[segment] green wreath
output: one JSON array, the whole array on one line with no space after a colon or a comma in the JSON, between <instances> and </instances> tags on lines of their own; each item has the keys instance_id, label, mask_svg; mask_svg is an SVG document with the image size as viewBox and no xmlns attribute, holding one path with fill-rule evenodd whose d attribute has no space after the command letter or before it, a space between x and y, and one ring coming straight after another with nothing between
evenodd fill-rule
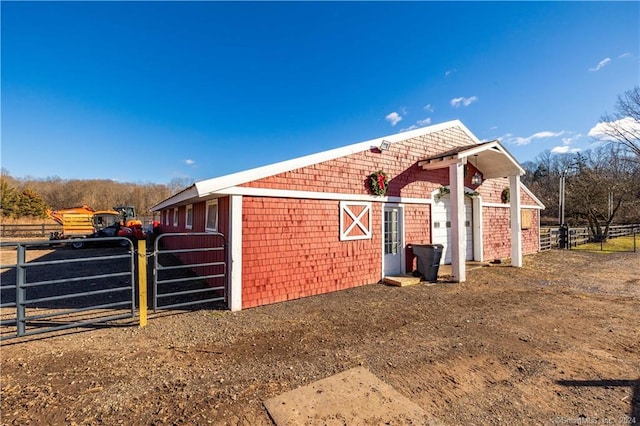
<instances>
[{"instance_id":1,"label":"green wreath","mask_svg":"<svg viewBox=\"0 0 640 426\"><path fill-rule=\"evenodd\" d=\"M370 189L373 194L378 196L382 196L386 195L388 187L388 178L386 174L381 170L379 170L370 175L369 180L370 185Z\"/></svg>"},{"instance_id":2,"label":"green wreath","mask_svg":"<svg viewBox=\"0 0 640 426\"><path fill-rule=\"evenodd\" d=\"M505 204L510 202L510 192L509 188L506 188L502 191L501 196L501 202Z\"/></svg>"}]
</instances>

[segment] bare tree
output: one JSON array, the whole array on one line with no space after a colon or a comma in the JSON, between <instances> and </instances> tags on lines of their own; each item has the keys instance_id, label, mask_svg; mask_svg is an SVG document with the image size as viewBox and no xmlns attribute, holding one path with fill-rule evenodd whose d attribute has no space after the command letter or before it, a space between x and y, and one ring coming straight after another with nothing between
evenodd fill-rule
<instances>
[{"instance_id":1,"label":"bare tree","mask_svg":"<svg viewBox=\"0 0 640 426\"><path fill-rule=\"evenodd\" d=\"M602 241L608 238L610 225L616 220L620 221L620 210L637 200L638 183L638 166L628 160L621 152L621 147L613 145L575 155L575 169L568 181L567 193L571 214L580 222L585 221L596 241Z\"/></svg>"},{"instance_id":2,"label":"bare tree","mask_svg":"<svg viewBox=\"0 0 640 426\"><path fill-rule=\"evenodd\" d=\"M175 177L169 182L168 187L169 190L172 195L177 193L185 189L190 186L194 183L193 179L189 177Z\"/></svg>"},{"instance_id":3,"label":"bare tree","mask_svg":"<svg viewBox=\"0 0 640 426\"><path fill-rule=\"evenodd\" d=\"M625 147L635 158L635 162L640 162L640 86L635 86L634 88L625 92L618 96L614 114L605 114L601 119L602 121L595 126L589 133L589 135L599 140L619 144Z\"/></svg>"}]
</instances>

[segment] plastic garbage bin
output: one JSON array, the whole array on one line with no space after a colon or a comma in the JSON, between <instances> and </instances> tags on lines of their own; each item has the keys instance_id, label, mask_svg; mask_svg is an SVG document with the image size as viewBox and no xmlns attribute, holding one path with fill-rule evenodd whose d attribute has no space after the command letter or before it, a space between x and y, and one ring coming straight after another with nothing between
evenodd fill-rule
<instances>
[{"instance_id":1,"label":"plastic garbage bin","mask_svg":"<svg viewBox=\"0 0 640 426\"><path fill-rule=\"evenodd\" d=\"M437 281L438 272L443 249L443 245L439 244L420 245L416 244L412 244L413 253L417 259L417 269L420 274L426 281L433 282Z\"/></svg>"}]
</instances>

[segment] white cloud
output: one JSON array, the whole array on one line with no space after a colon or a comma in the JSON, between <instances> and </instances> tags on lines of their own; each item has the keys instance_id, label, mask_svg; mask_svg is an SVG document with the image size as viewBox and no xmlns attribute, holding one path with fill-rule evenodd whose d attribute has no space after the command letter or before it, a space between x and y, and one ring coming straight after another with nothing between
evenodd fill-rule
<instances>
[{"instance_id":1,"label":"white cloud","mask_svg":"<svg viewBox=\"0 0 640 426\"><path fill-rule=\"evenodd\" d=\"M632 57L632 54L630 52L626 52L618 56L619 59L628 58Z\"/></svg>"},{"instance_id":2,"label":"white cloud","mask_svg":"<svg viewBox=\"0 0 640 426\"><path fill-rule=\"evenodd\" d=\"M423 107L424 110L430 112L434 112L434 109L432 105L430 104L428 104Z\"/></svg>"},{"instance_id":3,"label":"white cloud","mask_svg":"<svg viewBox=\"0 0 640 426\"><path fill-rule=\"evenodd\" d=\"M449 77L452 74L458 71L454 68L455 69L447 70L445 73L445 77Z\"/></svg>"},{"instance_id":4,"label":"white cloud","mask_svg":"<svg viewBox=\"0 0 640 426\"><path fill-rule=\"evenodd\" d=\"M589 68L589 71L596 72L598 71L608 64L611 60L609 57L607 57L603 59L594 67L593 68Z\"/></svg>"},{"instance_id":5,"label":"white cloud","mask_svg":"<svg viewBox=\"0 0 640 426\"><path fill-rule=\"evenodd\" d=\"M580 151L580 149L578 148L572 148L568 145L563 145L561 146L557 146L551 149L551 153L558 154L576 153Z\"/></svg>"},{"instance_id":6,"label":"white cloud","mask_svg":"<svg viewBox=\"0 0 640 426\"><path fill-rule=\"evenodd\" d=\"M582 134L578 134L580 133L576 134L575 135L562 138L562 141L564 145L570 145L574 142L582 137Z\"/></svg>"},{"instance_id":7,"label":"white cloud","mask_svg":"<svg viewBox=\"0 0 640 426\"><path fill-rule=\"evenodd\" d=\"M189 159L187 159L184 161L186 165L193 165L195 164L195 160Z\"/></svg>"},{"instance_id":8,"label":"white cloud","mask_svg":"<svg viewBox=\"0 0 640 426\"><path fill-rule=\"evenodd\" d=\"M397 124L402 120L402 116L396 112L394 111L385 116L385 119L390 122L391 126L395 126Z\"/></svg>"},{"instance_id":9,"label":"white cloud","mask_svg":"<svg viewBox=\"0 0 640 426\"><path fill-rule=\"evenodd\" d=\"M541 131L527 137L515 137L511 134L507 134L500 139L512 144L520 146L530 144L533 140L540 139L557 137L561 136L567 132L563 131L555 132L549 131Z\"/></svg>"},{"instance_id":10,"label":"white cloud","mask_svg":"<svg viewBox=\"0 0 640 426\"><path fill-rule=\"evenodd\" d=\"M631 117L625 117L625 118L611 122L599 122L594 127L589 130L588 135L599 140L609 141L616 140L607 134L614 130L622 136L632 139L635 139L640 133L640 121L637 120Z\"/></svg>"},{"instance_id":11,"label":"white cloud","mask_svg":"<svg viewBox=\"0 0 640 426\"><path fill-rule=\"evenodd\" d=\"M452 107L457 108L461 105L465 106L466 107L470 105L472 103L477 101L479 99L475 96L472 96L468 98L462 97L454 98L450 100L450 103Z\"/></svg>"},{"instance_id":12,"label":"white cloud","mask_svg":"<svg viewBox=\"0 0 640 426\"><path fill-rule=\"evenodd\" d=\"M401 129L400 132L402 132L419 128L424 127L430 125L432 121L430 117L426 117L425 119L419 120L414 124L406 128Z\"/></svg>"}]
</instances>

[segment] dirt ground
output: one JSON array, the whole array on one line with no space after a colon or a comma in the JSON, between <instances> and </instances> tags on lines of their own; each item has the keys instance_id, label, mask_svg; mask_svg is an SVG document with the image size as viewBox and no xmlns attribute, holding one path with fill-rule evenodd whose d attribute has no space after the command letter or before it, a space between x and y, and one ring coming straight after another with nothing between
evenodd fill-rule
<instances>
[{"instance_id":1,"label":"dirt ground","mask_svg":"<svg viewBox=\"0 0 640 426\"><path fill-rule=\"evenodd\" d=\"M1 421L2 425L115 424L232 424L267 425L272 423L262 403L268 398L361 365L446 425L532 424L640 424L640 253L607 254L563 251L553 251L525 257L523 269L495 266L469 271L467 283L392 287L378 284L237 312L220 311L162 312L152 314L144 330L131 322L115 327L68 331L61 335L3 342L1 349Z\"/></svg>"}]
</instances>

